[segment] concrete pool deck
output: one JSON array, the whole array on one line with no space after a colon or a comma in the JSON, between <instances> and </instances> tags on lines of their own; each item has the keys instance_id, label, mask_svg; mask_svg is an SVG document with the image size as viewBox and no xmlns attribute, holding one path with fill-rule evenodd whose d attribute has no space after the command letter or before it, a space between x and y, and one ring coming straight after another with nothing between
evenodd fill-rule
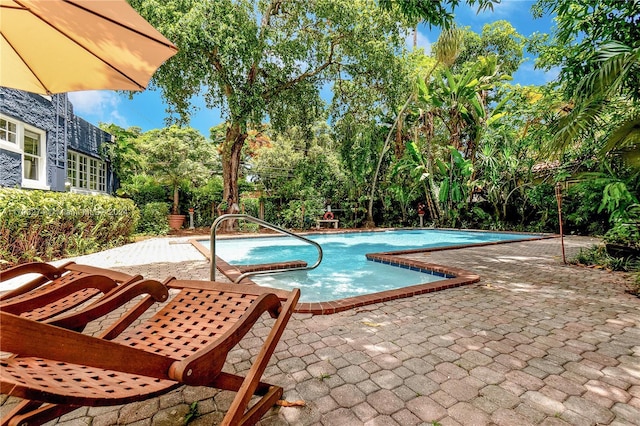
<instances>
[{"instance_id":1,"label":"concrete pool deck","mask_svg":"<svg viewBox=\"0 0 640 426\"><path fill-rule=\"evenodd\" d=\"M559 239L549 239L427 253L407 254L406 258L472 271L480 276L479 283L375 304L325 316L294 314L265 373L266 380L284 385L286 401L306 401L306 406L276 407L260 421L261 425L418 425L437 421L440 425L640 425L640 299L625 292L625 274L562 264ZM142 402L114 407L81 408L49 423L59 425L182 425L192 403L196 402L200 415L190 425L212 425L218 423L231 400L229 392L184 386L168 394ZM148 278L209 279L209 262L184 238L157 238L74 259L78 262L141 274ZM227 369L244 372L258 345L254 339L246 339L230 353ZM568 257L598 241L583 237L567 237L565 244ZM18 400L1 396L1 412L6 412ZM267 328L257 327L255 337ZM99 330L101 323L91 324Z\"/></svg>"}]
</instances>

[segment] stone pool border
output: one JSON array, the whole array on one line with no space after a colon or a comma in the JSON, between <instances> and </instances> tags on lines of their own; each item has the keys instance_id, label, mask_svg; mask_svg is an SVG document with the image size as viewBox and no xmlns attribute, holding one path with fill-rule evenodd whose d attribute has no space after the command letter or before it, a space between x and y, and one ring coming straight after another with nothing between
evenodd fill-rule
<instances>
[{"instance_id":1,"label":"stone pool border","mask_svg":"<svg viewBox=\"0 0 640 426\"><path fill-rule=\"evenodd\" d=\"M414 249L365 254L368 260L416 270L445 277L446 279L438 281L413 285L396 289L324 302L299 302L294 312L318 315L328 315L364 306L462 286L475 283L480 280L480 276L467 270L401 257L402 255L459 249L552 238L558 238L558 235L540 235L539 237L514 240L429 248L425 249ZM231 265L216 255L216 268L232 281L244 272L246 268ZM194 238L188 241L208 259L210 259L210 251ZM291 266L292 262L282 262L267 264L263 270L278 269ZM385 231L391 229L369 230L349 230L341 229L339 233L352 232L368 232ZM232 238L243 238L262 237L266 235L255 235L251 236L235 236ZM300 233L302 234L334 233L335 231ZM249 278L244 278L244 282L248 281L254 284ZM497 232L501 231L476 231L480 232ZM396 228L392 230L401 230L401 228ZM473 232L475 230L464 230Z\"/></svg>"}]
</instances>

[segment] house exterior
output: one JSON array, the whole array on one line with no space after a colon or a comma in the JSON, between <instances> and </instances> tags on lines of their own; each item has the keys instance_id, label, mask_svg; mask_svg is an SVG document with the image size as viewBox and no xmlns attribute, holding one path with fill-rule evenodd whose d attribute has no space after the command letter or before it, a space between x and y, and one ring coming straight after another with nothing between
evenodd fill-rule
<instances>
[{"instance_id":1,"label":"house exterior","mask_svg":"<svg viewBox=\"0 0 640 426\"><path fill-rule=\"evenodd\" d=\"M45 96L8 88L0 87L0 187L13 187L57 191L68 191L99 194L113 192L115 182L108 163L100 158L99 150L100 144L112 141L112 136L74 114L73 107L66 94L60 94Z\"/></svg>"}]
</instances>

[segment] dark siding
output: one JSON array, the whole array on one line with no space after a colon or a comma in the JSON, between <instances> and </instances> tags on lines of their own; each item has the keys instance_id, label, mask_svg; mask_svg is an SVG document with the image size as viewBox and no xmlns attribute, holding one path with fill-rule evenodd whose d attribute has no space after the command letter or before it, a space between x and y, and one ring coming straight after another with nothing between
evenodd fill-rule
<instances>
[{"instance_id":1,"label":"dark siding","mask_svg":"<svg viewBox=\"0 0 640 426\"><path fill-rule=\"evenodd\" d=\"M46 131L47 171L47 183L54 191L65 191L64 183L66 178L66 147L99 159L99 145L112 136L73 114L73 105L69 102L66 94L52 95L51 100L39 95L8 88L0 87L0 112L8 116L38 128ZM21 164L17 171L14 164L15 159L9 160L6 151L0 161L0 186L14 186L21 182ZM108 192L113 189L108 185Z\"/></svg>"},{"instance_id":2,"label":"dark siding","mask_svg":"<svg viewBox=\"0 0 640 426\"><path fill-rule=\"evenodd\" d=\"M18 154L13 152L0 149L0 186L9 187L16 187L20 185L21 181L22 169L21 156Z\"/></svg>"}]
</instances>

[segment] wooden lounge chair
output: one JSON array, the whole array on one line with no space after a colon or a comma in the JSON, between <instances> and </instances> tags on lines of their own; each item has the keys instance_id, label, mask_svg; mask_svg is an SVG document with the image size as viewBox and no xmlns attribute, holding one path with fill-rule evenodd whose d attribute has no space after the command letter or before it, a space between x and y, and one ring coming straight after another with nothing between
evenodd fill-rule
<instances>
[{"instance_id":1,"label":"wooden lounge chair","mask_svg":"<svg viewBox=\"0 0 640 426\"><path fill-rule=\"evenodd\" d=\"M15 289L0 294L0 305L5 311L15 313L36 320L42 321L53 317L77 307L101 294L105 295L119 286L127 286L142 279L142 275L132 275L108 269L78 264L71 262L58 267L42 262L34 262L16 266L0 273L0 283L30 274L36 274L35 278Z\"/></svg>"},{"instance_id":2,"label":"wooden lounge chair","mask_svg":"<svg viewBox=\"0 0 640 426\"><path fill-rule=\"evenodd\" d=\"M180 290L165 306L148 320L117 335L111 334L102 339L67 330L77 318L71 316L55 321L62 327L35 321L0 311L0 348L15 355L0 362L0 392L33 401L23 407L22 412L12 411L2 424L41 424L69 411L71 407L117 405L142 400L162 394L181 385L208 386L237 392L222 425L254 424L282 397L283 388L259 381L299 299L299 289L288 291L264 288L254 285L229 284L206 281L180 281L169 278L165 283L168 288ZM228 353L246 335L266 311L276 320L245 377L222 371ZM253 394L263 396L248 409ZM104 301L95 305L92 309L103 309Z\"/></svg>"},{"instance_id":3,"label":"wooden lounge chair","mask_svg":"<svg viewBox=\"0 0 640 426\"><path fill-rule=\"evenodd\" d=\"M111 339L119 334L136 320L151 306L156 302L163 302L167 300L169 295L168 290L162 283L154 280L140 280L125 286L118 287L91 305L67 314L51 319L44 320L44 322L76 331L82 331L88 323L113 311L141 295L146 295L119 316L104 330L98 336L104 339ZM20 424L24 426L25 422L20 421L20 417L29 418L36 413L39 418L55 418L74 410L76 406L49 404L44 404L26 399L19 403L0 420L0 426L16 425ZM88 275L70 283L69 287L77 287L84 282L91 288L91 280L96 277L102 280L109 278L98 276ZM12 305L7 310L5 306L0 306L0 312L5 312L16 309L16 305Z\"/></svg>"}]
</instances>

